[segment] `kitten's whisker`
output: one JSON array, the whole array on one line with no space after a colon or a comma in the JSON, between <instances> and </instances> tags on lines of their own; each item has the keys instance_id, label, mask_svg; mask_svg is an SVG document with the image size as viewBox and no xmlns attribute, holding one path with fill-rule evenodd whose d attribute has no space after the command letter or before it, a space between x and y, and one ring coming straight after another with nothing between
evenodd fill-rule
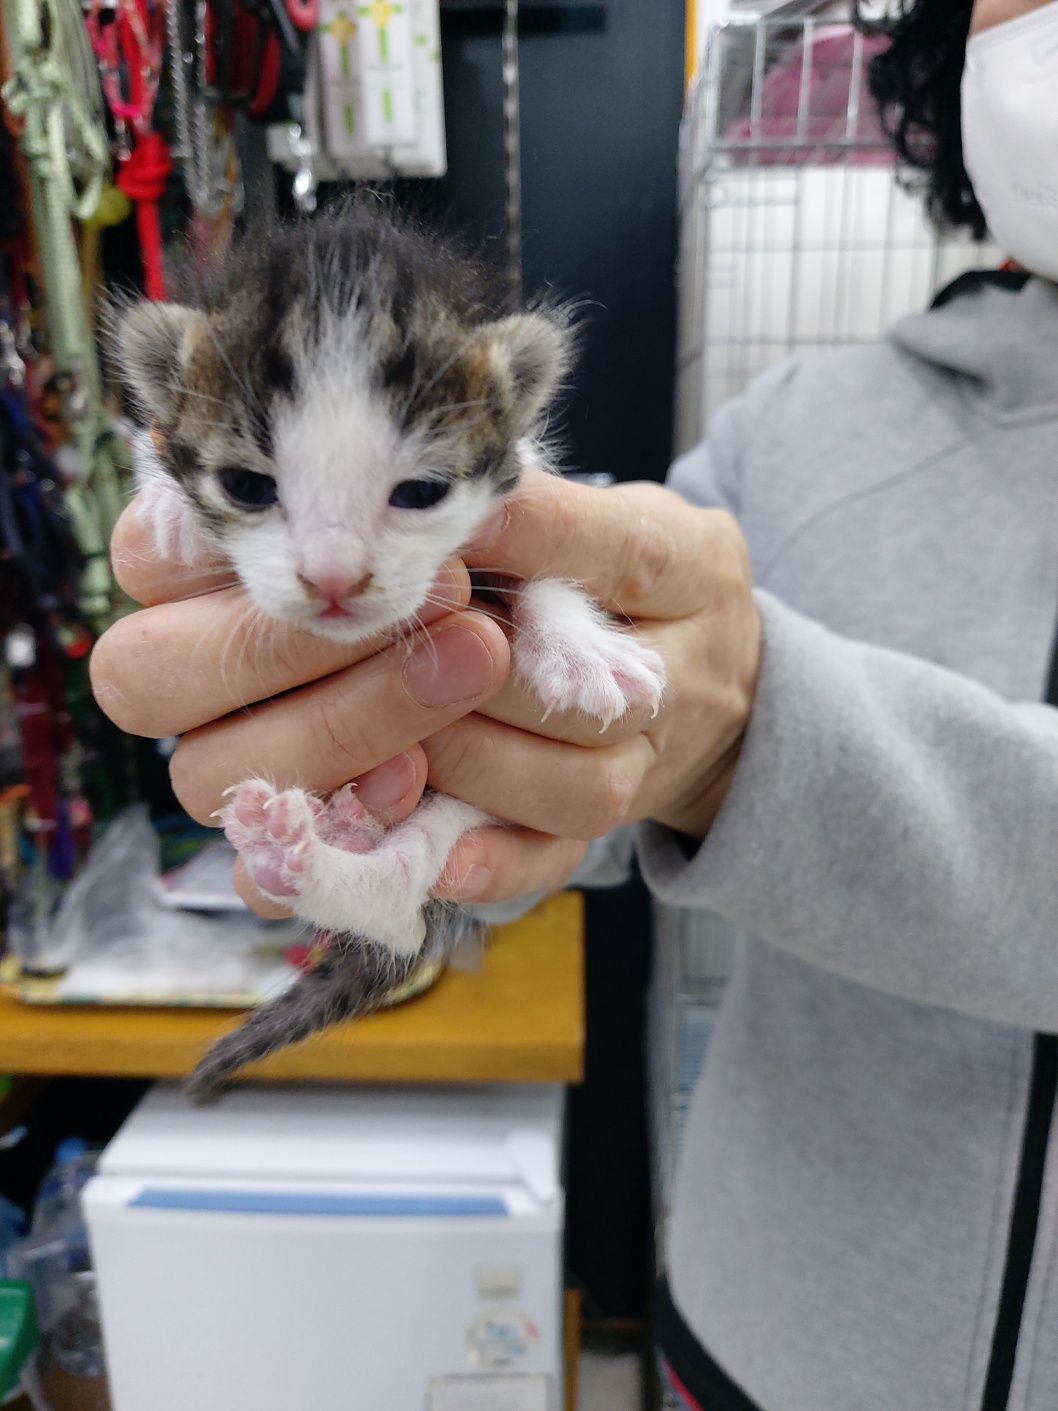
<instances>
[{"instance_id":1,"label":"kitten's whisker","mask_svg":"<svg viewBox=\"0 0 1058 1411\"><path fill-rule=\"evenodd\" d=\"M435 668L438 663L438 656L436 643L431 635L427 626L421 618L419 611L415 611L400 623L394 625L398 630L409 624L412 629L410 633L403 634L397 639L405 646L405 659L409 658L416 646L423 642L428 645Z\"/></svg>"},{"instance_id":2,"label":"kitten's whisker","mask_svg":"<svg viewBox=\"0 0 1058 1411\"><path fill-rule=\"evenodd\" d=\"M230 410L234 410L230 401L206 393L200 390L189 387L185 384L181 383L179 389L180 393L184 396L192 397L213 403L226 408Z\"/></svg>"},{"instance_id":3,"label":"kitten's whisker","mask_svg":"<svg viewBox=\"0 0 1058 1411\"><path fill-rule=\"evenodd\" d=\"M510 625L510 618L501 612L490 608L485 605L472 601L469 605L468 610L490 618L503 625ZM441 607L450 606L444 601L428 597L424 601L424 605L428 605Z\"/></svg>"},{"instance_id":4,"label":"kitten's whisker","mask_svg":"<svg viewBox=\"0 0 1058 1411\"><path fill-rule=\"evenodd\" d=\"M426 419L432 425L439 421L449 413L474 408L486 408L489 404L488 399L482 398L459 402L452 402L436 408L431 408ZM467 419L466 426L472 426L477 425L483 417L474 419Z\"/></svg>"}]
</instances>

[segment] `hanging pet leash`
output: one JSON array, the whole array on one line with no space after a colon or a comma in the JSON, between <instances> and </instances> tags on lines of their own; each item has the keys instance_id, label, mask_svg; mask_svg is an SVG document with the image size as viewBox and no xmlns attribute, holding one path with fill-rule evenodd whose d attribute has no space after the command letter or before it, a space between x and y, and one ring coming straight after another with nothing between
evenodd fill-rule
<instances>
[{"instance_id":1,"label":"hanging pet leash","mask_svg":"<svg viewBox=\"0 0 1058 1411\"><path fill-rule=\"evenodd\" d=\"M10 112L22 121L21 146L28 163L27 180L42 270L50 351L64 399L66 417L76 444L77 478L66 490L65 502L86 562L81 579L81 608L99 630L112 618L115 592L107 555L110 534L122 506L117 467L124 461L111 421L102 411L100 374L88 321L72 220L85 220L97 211L110 163L98 78L79 7L71 0L13 0L14 23L8 36L15 74L1 92ZM83 173L81 189L75 185L71 167L71 148Z\"/></svg>"},{"instance_id":2,"label":"hanging pet leash","mask_svg":"<svg viewBox=\"0 0 1058 1411\"><path fill-rule=\"evenodd\" d=\"M74 70L76 38L71 32L69 0L13 0L14 23L9 38L15 73L0 93L12 114L24 121L20 144L29 164L29 188L42 265L51 349L59 375L67 382L69 400L84 403L98 402L100 386L98 369L91 346L83 304L81 276L71 219L84 220L96 210L111 162L100 113L87 98ZM74 186L69 147L75 141L84 173L81 190ZM72 16L83 36L81 15Z\"/></svg>"},{"instance_id":3,"label":"hanging pet leash","mask_svg":"<svg viewBox=\"0 0 1058 1411\"><path fill-rule=\"evenodd\" d=\"M103 90L112 115L118 140L116 185L134 202L147 298L165 300L165 290L158 206L173 164L167 144L152 124L165 50L166 14L157 0L92 0L86 15L86 25L98 63ZM122 74L127 75L127 94L122 86Z\"/></svg>"},{"instance_id":4,"label":"hanging pet leash","mask_svg":"<svg viewBox=\"0 0 1058 1411\"><path fill-rule=\"evenodd\" d=\"M519 0L504 0L504 19L501 48L502 54L505 203L505 228L508 282L512 309L517 310L521 307L523 286L521 164L520 141L519 45L518 40Z\"/></svg>"}]
</instances>

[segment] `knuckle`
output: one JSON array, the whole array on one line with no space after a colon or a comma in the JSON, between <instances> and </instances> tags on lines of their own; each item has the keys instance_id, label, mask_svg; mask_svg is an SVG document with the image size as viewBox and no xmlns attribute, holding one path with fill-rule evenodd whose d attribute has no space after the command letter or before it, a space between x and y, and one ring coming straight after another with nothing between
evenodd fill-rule
<instances>
[{"instance_id":1,"label":"knuckle","mask_svg":"<svg viewBox=\"0 0 1058 1411\"><path fill-rule=\"evenodd\" d=\"M748 546L740 525L733 515L724 510L710 510L705 512L713 534L713 549L718 557L722 557L741 578L745 578L749 571L750 563Z\"/></svg>"},{"instance_id":2,"label":"knuckle","mask_svg":"<svg viewBox=\"0 0 1058 1411\"><path fill-rule=\"evenodd\" d=\"M747 545L737 522L726 511L706 511L706 539L704 561L708 566L709 593L713 610L723 612L737 610L740 604L747 601L752 587L752 574Z\"/></svg>"},{"instance_id":3,"label":"knuckle","mask_svg":"<svg viewBox=\"0 0 1058 1411\"><path fill-rule=\"evenodd\" d=\"M625 560L621 577L624 592L630 604L647 601L653 596L659 583L669 578L678 563L678 548L675 536L669 525L657 517L641 514L625 547Z\"/></svg>"},{"instance_id":4,"label":"knuckle","mask_svg":"<svg viewBox=\"0 0 1058 1411\"><path fill-rule=\"evenodd\" d=\"M342 783L354 778L384 761L378 751L371 748L357 722L360 713L350 710L344 692L331 693L324 690L316 699L316 718L314 724L307 722L315 753L319 755L323 771Z\"/></svg>"},{"instance_id":5,"label":"knuckle","mask_svg":"<svg viewBox=\"0 0 1058 1411\"><path fill-rule=\"evenodd\" d=\"M636 783L622 759L601 760L594 787L588 794L582 809L581 839L589 839L604 836L624 822L635 793Z\"/></svg>"},{"instance_id":6,"label":"knuckle","mask_svg":"<svg viewBox=\"0 0 1058 1411\"><path fill-rule=\"evenodd\" d=\"M488 732L475 731L463 721L457 721L433 735L424 744L428 758L430 783L435 787L463 796L467 785L483 775L487 778L498 764L492 739Z\"/></svg>"},{"instance_id":7,"label":"knuckle","mask_svg":"<svg viewBox=\"0 0 1058 1411\"><path fill-rule=\"evenodd\" d=\"M575 545L581 530L579 511L576 502L561 496L547 500L546 542L551 560L561 561Z\"/></svg>"}]
</instances>

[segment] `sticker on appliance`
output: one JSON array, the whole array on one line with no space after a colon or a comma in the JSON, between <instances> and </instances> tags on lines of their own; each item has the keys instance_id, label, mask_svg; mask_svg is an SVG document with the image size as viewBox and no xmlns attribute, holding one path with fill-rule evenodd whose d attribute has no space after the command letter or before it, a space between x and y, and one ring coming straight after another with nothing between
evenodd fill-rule
<instances>
[{"instance_id":1,"label":"sticker on appliance","mask_svg":"<svg viewBox=\"0 0 1058 1411\"><path fill-rule=\"evenodd\" d=\"M493 1309L482 1315L471 1324L466 1336L468 1354L473 1365L493 1369L512 1367L525 1360L537 1346L540 1335L538 1326L520 1309Z\"/></svg>"}]
</instances>

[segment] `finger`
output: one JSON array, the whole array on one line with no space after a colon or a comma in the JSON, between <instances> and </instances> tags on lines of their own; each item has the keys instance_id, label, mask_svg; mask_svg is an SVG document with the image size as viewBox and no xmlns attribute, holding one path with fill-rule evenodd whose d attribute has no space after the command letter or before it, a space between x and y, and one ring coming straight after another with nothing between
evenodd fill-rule
<instances>
[{"instance_id":1,"label":"finger","mask_svg":"<svg viewBox=\"0 0 1058 1411\"><path fill-rule=\"evenodd\" d=\"M220 559L214 565L189 567L159 555L153 530L142 516L142 498L137 495L123 511L116 524L110 544L111 562L116 580L126 594L144 606L198 595L232 583L236 580L231 565Z\"/></svg>"},{"instance_id":2,"label":"finger","mask_svg":"<svg viewBox=\"0 0 1058 1411\"><path fill-rule=\"evenodd\" d=\"M417 806L426 787L428 767L425 753L418 743L402 753L387 760L354 781L359 800L370 813L387 827L392 827L407 818Z\"/></svg>"},{"instance_id":3,"label":"finger","mask_svg":"<svg viewBox=\"0 0 1058 1411\"><path fill-rule=\"evenodd\" d=\"M586 843L521 828L484 828L471 833L457 843L448 857L444 874L434 889L435 896L461 902L493 902L523 896L536 891L553 891L563 887L586 852Z\"/></svg>"},{"instance_id":4,"label":"finger","mask_svg":"<svg viewBox=\"0 0 1058 1411\"><path fill-rule=\"evenodd\" d=\"M435 788L454 795L496 817L537 831L583 840L601 836L626 821L630 806L653 759L653 748L645 734L590 751L561 741L548 740L474 714L442 727L422 742L429 762L429 783Z\"/></svg>"},{"instance_id":5,"label":"finger","mask_svg":"<svg viewBox=\"0 0 1058 1411\"><path fill-rule=\"evenodd\" d=\"M471 612L452 615L430 635L419 638L409 654L406 642L284 697L208 724L184 736L170 762L170 775L177 797L193 818L205 823L221 805L224 789L246 778L263 775L281 789L296 785L314 792L327 792L370 771L469 710L499 688L509 669L509 647L498 625Z\"/></svg>"},{"instance_id":6,"label":"finger","mask_svg":"<svg viewBox=\"0 0 1058 1411\"><path fill-rule=\"evenodd\" d=\"M286 919L295 914L289 909L276 902L259 891L251 879L241 858L237 858L233 869L232 880L235 891L251 910L265 919Z\"/></svg>"},{"instance_id":7,"label":"finger","mask_svg":"<svg viewBox=\"0 0 1058 1411\"><path fill-rule=\"evenodd\" d=\"M286 624L267 621L239 587L224 589L190 601L161 603L118 620L96 644L89 664L93 689L100 706L120 728L130 733L158 738L181 734L243 707L277 695L361 661L378 651L386 639L377 636L356 644L340 643ZM460 560L444 565L420 617L428 625L469 600L468 578Z\"/></svg>"},{"instance_id":8,"label":"finger","mask_svg":"<svg viewBox=\"0 0 1058 1411\"><path fill-rule=\"evenodd\" d=\"M741 536L726 513L695 508L671 491L652 483L627 484L604 490L578 484L530 468L506 503L506 513L492 537L477 541L463 553L468 567L493 570L522 578L559 577L581 584L599 603L628 616L665 618L684 615L701 607L716 557L741 552Z\"/></svg>"}]
</instances>

